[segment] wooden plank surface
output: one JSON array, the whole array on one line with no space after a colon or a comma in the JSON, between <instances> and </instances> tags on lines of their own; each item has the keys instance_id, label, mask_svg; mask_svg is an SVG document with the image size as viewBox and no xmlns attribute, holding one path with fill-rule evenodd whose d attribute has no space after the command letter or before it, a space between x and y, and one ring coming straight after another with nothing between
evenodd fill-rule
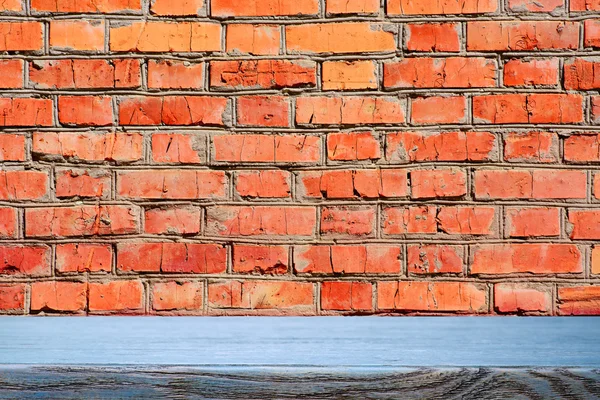
<instances>
[{"instance_id":1,"label":"wooden plank surface","mask_svg":"<svg viewBox=\"0 0 600 400\"><path fill-rule=\"evenodd\" d=\"M30 367L0 368L0 399L11 399L49 398L56 399L202 399L209 398L232 399L315 398L390 399L540 399L591 399L600 398L600 374L598 370L588 369L542 369L450 368L383 369L373 368L350 369L261 367L189 368L150 368Z\"/></svg>"},{"instance_id":2,"label":"wooden plank surface","mask_svg":"<svg viewBox=\"0 0 600 400\"><path fill-rule=\"evenodd\" d=\"M600 368L600 317L579 318L457 317L315 317L311 318L243 317L63 317L47 318L8 317L0 319L0 364L77 365L85 364L104 365L286 365L305 366L310 365L334 367L343 366L397 366L421 367L442 366L477 367L541 366L560 367L571 366Z\"/></svg>"}]
</instances>

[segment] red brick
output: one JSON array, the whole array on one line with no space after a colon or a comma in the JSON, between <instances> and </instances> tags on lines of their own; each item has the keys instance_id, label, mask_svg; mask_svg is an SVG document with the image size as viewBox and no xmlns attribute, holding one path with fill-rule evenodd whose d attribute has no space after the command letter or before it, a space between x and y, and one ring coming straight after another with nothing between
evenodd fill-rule
<instances>
[{"instance_id":1,"label":"red brick","mask_svg":"<svg viewBox=\"0 0 600 400\"><path fill-rule=\"evenodd\" d=\"M570 232L570 239L600 239L600 212L593 210L568 210L568 221L570 225L566 227Z\"/></svg>"},{"instance_id":2,"label":"red brick","mask_svg":"<svg viewBox=\"0 0 600 400\"><path fill-rule=\"evenodd\" d=\"M296 273L317 275L324 274L399 274L401 270L402 250L400 246L395 246L375 244L367 245L315 245L295 246L294 251L294 269Z\"/></svg>"},{"instance_id":3,"label":"red brick","mask_svg":"<svg viewBox=\"0 0 600 400\"><path fill-rule=\"evenodd\" d=\"M466 193L466 175L464 170L456 169L436 169L432 170L415 170L410 172L412 195L413 198L433 198L456 197L463 197Z\"/></svg>"},{"instance_id":4,"label":"red brick","mask_svg":"<svg viewBox=\"0 0 600 400\"><path fill-rule=\"evenodd\" d=\"M455 274L459 274L463 272L463 265L464 249L460 246L436 245L409 245L407 248L407 264L409 273L418 274L443 274L448 273Z\"/></svg>"},{"instance_id":5,"label":"red brick","mask_svg":"<svg viewBox=\"0 0 600 400\"><path fill-rule=\"evenodd\" d=\"M107 126L113 124L113 119L112 98L108 96L59 96L58 100L59 120L61 124L67 125L90 126Z\"/></svg>"},{"instance_id":6,"label":"red brick","mask_svg":"<svg viewBox=\"0 0 600 400\"><path fill-rule=\"evenodd\" d=\"M600 123L600 96L590 96L591 98L591 122L595 124L596 124Z\"/></svg>"},{"instance_id":7,"label":"red brick","mask_svg":"<svg viewBox=\"0 0 600 400\"><path fill-rule=\"evenodd\" d=\"M110 132L106 133L60 132L34 132L33 137L33 155L53 161L58 158L70 161L83 160L91 162L113 161L123 163L141 160L143 147L143 136L138 133L124 133Z\"/></svg>"},{"instance_id":8,"label":"red brick","mask_svg":"<svg viewBox=\"0 0 600 400\"><path fill-rule=\"evenodd\" d=\"M127 281L114 281L103 283L90 282L88 285L89 289L89 312L98 312L133 313L143 313L144 309L144 287L141 281L131 280Z\"/></svg>"},{"instance_id":9,"label":"red brick","mask_svg":"<svg viewBox=\"0 0 600 400\"><path fill-rule=\"evenodd\" d=\"M448 206L446 207L441 207L437 215L438 229L443 232L449 234L474 235L494 235L496 230L494 223L495 219L495 208L491 207L452 207Z\"/></svg>"},{"instance_id":10,"label":"red brick","mask_svg":"<svg viewBox=\"0 0 600 400\"><path fill-rule=\"evenodd\" d=\"M241 2L234 0L213 0L211 4L211 15L218 17L241 17L264 16L287 16L316 15L319 11L319 4L317 0L248 0Z\"/></svg>"},{"instance_id":11,"label":"red brick","mask_svg":"<svg viewBox=\"0 0 600 400\"><path fill-rule=\"evenodd\" d=\"M322 64L322 90L346 90L369 89L378 89L378 84L377 71L378 67L376 62L370 61L327 61Z\"/></svg>"},{"instance_id":12,"label":"red brick","mask_svg":"<svg viewBox=\"0 0 600 400\"><path fill-rule=\"evenodd\" d=\"M110 27L110 52L142 52L147 53L182 52L217 52L222 50L221 41L221 25L213 22L187 22L181 21L177 22L155 21L134 21L136 22L112 23Z\"/></svg>"},{"instance_id":13,"label":"red brick","mask_svg":"<svg viewBox=\"0 0 600 400\"><path fill-rule=\"evenodd\" d=\"M600 174L595 174L593 180L593 194L596 199L600 199Z\"/></svg>"},{"instance_id":14,"label":"red brick","mask_svg":"<svg viewBox=\"0 0 600 400\"><path fill-rule=\"evenodd\" d=\"M380 4L379 0L328 0L326 4L326 10L327 14L374 14L379 12L380 8Z\"/></svg>"},{"instance_id":15,"label":"red brick","mask_svg":"<svg viewBox=\"0 0 600 400\"><path fill-rule=\"evenodd\" d=\"M109 199L111 190L111 173L105 170L93 169L57 169L55 173L56 185L56 196L60 198L71 198L75 197L86 198L94 198Z\"/></svg>"},{"instance_id":16,"label":"red brick","mask_svg":"<svg viewBox=\"0 0 600 400\"><path fill-rule=\"evenodd\" d=\"M595 20L589 19L584 21L584 47L591 47L596 48L600 47L600 20Z\"/></svg>"},{"instance_id":17,"label":"red brick","mask_svg":"<svg viewBox=\"0 0 600 400\"><path fill-rule=\"evenodd\" d=\"M524 284L496 284L494 287L494 308L496 312L503 313L546 313L552 311L552 298L549 288Z\"/></svg>"},{"instance_id":18,"label":"red brick","mask_svg":"<svg viewBox=\"0 0 600 400\"><path fill-rule=\"evenodd\" d=\"M583 122L583 99L581 95L575 94L501 94L497 95L473 96L473 117L475 122L482 123L502 124L519 123L551 123L558 124L579 123Z\"/></svg>"},{"instance_id":19,"label":"red brick","mask_svg":"<svg viewBox=\"0 0 600 400\"><path fill-rule=\"evenodd\" d=\"M505 231L508 236L513 237L560 236L560 209L556 208L523 208L513 207L505 209L506 226Z\"/></svg>"},{"instance_id":20,"label":"red brick","mask_svg":"<svg viewBox=\"0 0 600 400\"><path fill-rule=\"evenodd\" d=\"M118 171L117 176L117 193L119 197L130 199L213 199L226 197L227 177L223 171L195 170L139 170L137 171Z\"/></svg>"},{"instance_id":21,"label":"red brick","mask_svg":"<svg viewBox=\"0 0 600 400\"><path fill-rule=\"evenodd\" d=\"M535 59L528 58L524 59L511 59L504 63L504 84L507 86L556 86L559 82L559 58L541 59Z\"/></svg>"},{"instance_id":22,"label":"red brick","mask_svg":"<svg viewBox=\"0 0 600 400\"><path fill-rule=\"evenodd\" d=\"M50 276L51 272L51 258L52 252L51 248L45 245L0 245L0 275L30 276L34 277L39 276Z\"/></svg>"},{"instance_id":23,"label":"red brick","mask_svg":"<svg viewBox=\"0 0 600 400\"><path fill-rule=\"evenodd\" d=\"M288 270L288 258L289 246L283 246L249 245L237 244L233 246L233 273L247 273L266 274L279 275L286 274Z\"/></svg>"},{"instance_id":24,"label":"red brick","mask_svg":"<svg viewBox=\"0 0 600 400\"><path fill-rule=\"evenodd\" d=\"M205 135L198 133L187 134L181 133L154 133L151 140L152 152L152 160L157 163L184 164L201 164L205 162L207 158L206 153L206 139Z\"/></svg>"},{"instance_id":25,"label":"red brick","mask_svg":"<svg viewBox=\"0 0 600 400\"><path fill-rule=\"evenodd\" d=\"M211 61L210 66L210 84L211 88L227 90L260 89L274 89L316 86L316 63L312 61L300 60L248 60L244 61Z\"/></svg>"},{"instance_id":26,"label":"red brick","mask_svg":"<svg viewBox=\"0 0 600 400\"><path fill-rule=\"evenodd\" d=\"M23 10L23 5L21 1L22 0L7 0L0 5L0 12L22 12Z\"/></svg>"},{"instance_id":27,"label":"red brick","mask_svg":"<svg viewBox=\"0 0 600 400\"><path fill-rule=\"evenodd\" d=\"M0 287L0 312L23 311L25 307L25 290L26 286L23 284L2 284Z\"/></svg>"},{"instance_id":28,"label":"red brick","mask_svg":"<svg viewBox=\"0 0 600 400\"><path fill-rule=\"evenodd\" d=\"M196 234L200 233L201 209L194 206L175 206L173 207L155 208L147 209L144 214L145 220L144 228L145 232L153 234L185 235Z\"/></svg>"},{"instance_id":29,"label":"red brick","mask_svg":"<svg viewBox=\"0 0 600 400\"><path fill-rule=\"evenodd\" d=\"M600 73L600 63L596 59L574 58L565 62L564 69L564 85L566 90L588 90L600 88L600 77L596 78L596 73Z\"/></svg>"},{"instance_id":30,"label":"red brick","mask_svg":"<svg viewBox=\"0 0 600 400\"><path fill-rule=\"evenodd\" d=\"M483 244L472 246L471 250L472 260L470 267L470 274L511 274L518 273L541 274L560 274L583 273L583 257L578 247L570 244Z\"/></svg>"},{"instance_id":31,"label":"red brick","mask_svg":"<svg viewBox=\"0 0 600 400\"><path fill-rule=\"evenodd\" d=\"M378 282L377 305L378 310L419 311L430 312L484 313L488 312L487 295L484 286L466 282Z\"/></svg>"},{"instance_id":32,"label":"red brick","mask_svg":"<svg viewBox=\"0 0 600 400\"><path fill-rule=\"evenodd\" d=\"M221 162L236 162L240 163L249 162L262 163L266 162L275 163L317 163L320 159L321 142L319 136L308 136L296 134L286 134L285 136L273 135L249 134L241 134L239 135L221 135L213 137L214 153L214 160Z\"/></svg>"},{"instance_id":33,"label":"red brick","mask_svg":"<svg viewBox=\"0 0 600 400\"><path fill-rule=\"evenodd\" d=\"M388 24L365 22L343 22L341 23L309 24L299 25L286 25L285 30L286 46L288 53L320 54L327 53L337 54L350 53L371 53L392 52L396 51L395 26Z\"/></svg>"},{"instance_id":34,"label":"red brick","mask_svg":"<svg viewBox=\"0 0 600 400\"><path fill-rule=\"evenodd\" d=\"M276 25L263 25L241 24L227 24L226 49L228 53L239 53L257 55L278 55L280 51L280 42L281 40L280 27Z\"/></svg>"},{"instance_id":35,"label":"red brick","mask_svg":"<svg viewBox=\"0 0 600 400\"><path fill-rule=\"evenodd\" d=\"M9 126L40 126L49 127L53 125L53 103L51 99L35 98L9 98L5 97L0 99L0 114L3 118L0 118L0 126L6 127Z\"/></svg>"},{"instance_id":36,"label":"red brick","mask_svg":"<svg viewBox=\"0 0 600 400\"><path fill-rule=\"evenodd\" d=\"M461 27L459 23L434 23L416 24L410 23L405 25L406 44L405 48L410 51L429 52L456 52L460 51L460 37Z\"/></svg>"},{"instance_id":37,"label":"red brick","mask_svg":"<svg viewBox=\"0 0 600 400\"><path fill-rule=\"evenodd\" d=\"M379 124L401 124L405 122L405 101L394 97L367 97L357 96L335 97L313 97L300 97L296 99L296 123L302 125L340 125Z\"/></svg>"},{"instance_id":38,"label":"red brick","mask_svg":"<svg viewBox=\"0 0 600 400\"><path fill-rule=\"evenodd\" d=\"M314 207L283 206L217 206L207 208L207 223L206 234L218 236L295 236L314 237L316 229L316 211Z\"/></svg>"},{"instance_id":39,"label":"red brick","mask_svg":"<svg viewBox=\"0 0 600 400\"><path fill-rule=\"evenodd\" d=\"M155 15L168 16L190 16L205 15L205 11L204 9L205 5L204 0L179 0L175 1L171 0L155 0L151 3L150 12Z\"/></svg>"},{"instance_id":40,"label":"red brick","mask_svg":"<svg viewBox=\"0 0 600 400\"><path fill-rule=\"evenodd\" d=\"M0 200L43 200L48 196L49 190L49 179L47 171L23 170L6 170L0 170Z\"/></svg>"},{"instance_id":41,"label":"red brick","mask_svg":"<svg viewBox=\"0 0 600 400\"><path fill-rule=\"evenodd\" d=\"M0 134L0 162L5 161L25 161L25 146L26 136L18 134Z\"/></svg>"},{"instance_id":42,"label":"red brick","mask_svg":"<svg viewBox=\"0 0 600 400\"><path fill-rule=\"evenodd\" d=\"M311 171L300 173L298 191L300 196L307 198L325 198L329 199L362 197L367 198L390 197L407 197L407 170L398 170L384 169L380 170L370 169L356 170Z\"/></svg>"},{"instance_id":43,"label":"red brick","mask_svg":"<svg viewBox=\"0 0 600 400\"><path fill-rule=\"evenodd\" d=\"M384 73L383 84L385 88L460 88L483 87L495 87L497 67L495 60L481 57L457 57L439 58L419 57L417 58L405 58L400 61L383 63Z\"/></svg>"},{"instance_id":44,"label":"red brick","mask_svg":"<svg viewBox=\"0 0 600 400\"><path fill-rule=\"evenodd\" d=\"M287 281L218 281L209 283L208 292L208 307L214 309L233 309L254 310L273 309L280 313L314 313L314 288L312 283Z\"/></svg>"},{"instance_id":45,"label":"red brick","mask_svg":"<svg viewBox=\"0 0 600 400\"><path fill-rule=\"evenodd\" d=\"M238 98L237 103L237 124L243 126L287 127L290 123L289 119L290 111L289 98L282 96L278 96L270 95L268 96L247 96Z\"/></svg>"},{"instance_id":46,"label":"red brick","mask_svg":"<svg viewBox=\"0 0 600 400\"><path fill-rule=\"evenodd\" d=\"M509 9L514 12L549 12L547 13L559 12L564 9L564 0L544 0L532 2L528 0L509 0L508 5Z\"/></svg>"},{"instance_id":47,"label":"red brick","mask_svg":"<svg viewBox=\"0 0 600 400\"><path fill-rule=\"evenodd\" d=\"M595 246L592 248L591 257L591 274L596 275L600 274L600 246Z\"/></svg>"},{"instance_id":48,"label":"red brick","mask_svg":"<svg viewBox=\"0 0 600 400\"><path fill-rule=\"evenodd\" d=\"M512 132L504 135L504 160L511 162L527 162L554 163L559 160L559 140L557 134L552 132L528 132L522 133L516 132Z\"/></svg>"},{"instance_id":49,"label":"red brick","mask_svg":"<svg viewBox=\"0 0 600 400\"><path fill-rule=\"evenodd\" d=\"M467 50L472 51L521 51L544 50L573 50L578 48L579 38L579 23L575 21L571 22L553 21L475 21L467 23Z\"/></svg>"},{"instance_id":50,"label":"red brick","mask_svg":"<svg viewBox=\"0 0 600 400\"><path fill-rule=\"evenodd\" d=\"M60 244L56 246L56 268L59 273L80 273L89 272L93 273L100 272L105 272L110 273L112 264L112 247L107 244L96 244L80 243L78 244Z\"/></svg>"},{"instance_id":51,"label":"red brick","mask_svg":"<svg viewBox=\"0 0 600 400\"><path fill-rule=\"evenodd\" d=\"M42 12L73 13L114 13L136 11L141 13L141 7L140 0L85 0L81 1L65 0L31 0L31 7L33 11Z\"/></svg>"},{"instance_id":52,"label":"red brick","mask_svg":"<svg viewBox=\"0 0 600 400\"><path fill-rule=\"evenodd\" d=\"M89 59L62 59L60 60L36 60L29 63L29 80L34 88L43 89L94 89L125 88L138 88L141 84L140 61L136 59L121 59L111 60Z\"/></svg>"},{"instance_id":53,"label":"red brick","mask_svg":"<svg viewBox=\"0 0 600 400\"><path fill-rule=\"evenodd\" d=\"M587 176L585 171L581 170L533 170L533 198L540 199L585 199L587 196Z\"/></svg>"},{"instance_id":54,"label":"red brick","mask_svg":"<svg viewBox=\"0 0 600 400\"><path fill-rule=\"evenodd\" d=\"M7 207L0 207L0 238L14 238L17 231L18 222L17 217L17 210L13 208Z\"/></svg>"},{"instance_id":55,"label":"red brick","mask_svg":"<svg viewBox=\"0 0 600 400\"><path fill-rule=\"evenodd\" d=\"M373 307L372 304L372 284L364 282L353 282L346 281L342 282L323 282L321 286L321 309L325 310L348 311L371 311Z\"/></svg>"},{"instance_id":56,"label":"red brick","mask_svg":"<svg viewBox=\"0 0 600 400\"><path fill-rule=\"evenodd\" d=\"M102 20L50 20L49 43L51 48L55 50L72 51L84 51L103 52L105 47L105 22Z\"/></svg>"},{"instance_id":57,"label":"red brick","mask_svg":"<svg viewBox=\"0 0 600 400\"><path fill-rule=\"evenodd\" d=\"M228 99L223 97L189 96L144 97L139 96L132 96L119 99L119 125L126 125L211 125L223 126L230 121L230 107Z\"/></svg>"},{"instance_id":58,"label":"red brick","mask_svg":"<svg viewBox=\"0 0 600 400\"><path fill-rule=\"evenodd\" d=\"M241 171L237 173L236 180L236 192L240 197L259 198L290 198L290 185L291 175L288 171L274 170L265 170L263 171Z\"/></svg>"},{"instance_id":59,"label":"red brick","mask_svg":"<svg viewBox=\"0 0 600 400\"><path fill-rule=\"evenodd\" d=\"M476 170L474 177L474 192L476 199L500 199L523 198L532 198L533 178L531 172L526 170Z\"/></svg>"},{"instance_id":60,"label":"red brick","mask_svg":"<svg viewBox=\"0 0 600 400\"><path fill-rule=\"evenodd\" d=\"M152 285L152 309L156 311L187 311L198 312L202 311L203 305L203 300L204 284L201 282L179 281L168 281L166 282L157 282Z\"/></svg>"},{"instance_id":61,"label":"red brick","mask_svg":"<svg viewBox=\"0 0 600 400\"><path fill-rule=\"evenodd\" d=\"M23 87L23 60L0 60L0 75L4 78L0 82L0 88L10 89L11 88L19 89Z\"/></svg>"},{"instance_id":62,"label":"red brick","mask_svg":"<svg viewBox=\"0 0 600 400\"><path fill-rule=\"evenodd\" d=\"M119 271L131 272L178 273L201 274L217 274L226 272L227 258L227 250L223 246L215 244L181 243L134 243L122 242L117 245L117 267Z\"/></svg>"},{"instance_id":63,"label":"red brick","mask_svg":"<svg viewBox=\"0 0 600 400\"><path fill-rule=\"evenodd\" d=\"M369 236L373 235L375 230L376 210L371 207L326 207L322 209L321 216L321 234L331 236Z\"/></svg>"},{"instance_id":64,"label":"red brick","mask_svg":"<svg viewBox=\"0 0 600 400\"><path fill-rule=\"evenodd\" d=\"M465 123L467 119L467 102L466 98L461 96L441 97L432 96L413 99L412 103L411 120L413 124L424 125L453 124ZM437 110L434 112L431 110Z\"/></svg>"},{"instance_id":65,"label":"red brick","mask_svg":"<svg viewBox=\"0 0 600 400\"><path fill-rule=\"evenodd\" d=\"M171 60L148 60L148 87L155 89L202 89L204 86L204 63L193 63Z\"/></svg>"},{"instance_id":66,"label":"red brick","mask_svg":"<svg viewBox=\"0 0 600 400\"><path fill-rule=\"evenodd\" d=\"M595 11L600 10L600 1L596 0L570 0L570 11Z\"/></svg>"},{"instance_id":67,"label":"red brick","mask_svg":"<svg viewBox=\"0 0 600 400\"><path fill-rule=\"evenodd\" d=\"M495 154L497 146L494 134L487 132L444 132L440 133L406 132L386 134L386 159L391 162L415 162L438 161L493 161L496 156Z\"/></svg>"},{"instance_id":68,"label":"red brick","mask_svg":"<svg viewBox=\"0 0 600 400\"><path fill-rule=\"evenodd\" d=\"M600 162L600 134L596 133L592 134L574 134L564 139L564 159L569 162L578 163Z\"/></svg>"},{"instance_id":69,"label":"red brick","mask_svg":"<svg viewBox=\"0 0 600 400\"><path fill-rule=\"evenodd\" d=\"M418 233L437 233L436 207L420 206L414 206L412 207L402 208L394 207L384 208L382 219L383 223L382 230L385 235L411 234Z\"/></svg>"},{"instance_id":70,"label":"red brick","mask_svg":"<svg viewBox=\"0 0 600 400\"><path fill-rule=\"evenodd\" d=\"M576 286L574 287L558 287L558 308L557 313L560 315L600 315L600 286Z\"/></svg>"},{"instance_id":71,"label":"red brick","mask_svg":"<svg viewBox=\"0 0 600 400\"><path fill-rule=\"evenodd\" d=\"M108 205L97 206L87 205L64 207L31 208L25 209L25 233L27 237L62 237L130 234L139 233L139 210L138 206Z\"/></svg>"},{"instance_id":72,"label":"red brick","mask_svg":"<svg viewBox=\"0 0 600 400\"><path fill-rule=\"evenodd\" d=\"M0 22L0 37L4 40L0 40L0 51L39 51L43 50L43 24L39 22L31 22L27 21L23 22Z\"/></svg>"},{"instance_id":73,"label":"red brick","mask_svg":"<svg viewBox=\"0 0 600 400\"><path fill-rule=\"evenodd\" d=\"M387 0L387 11L388 15L408 15L447 14L475 14L492 13L497 11L498 5L496 0L446 0L433 2L429 0Z\"/></svg>"},{"instance_id":74,"label":"red brick","mask_svg":"<svg viewBox=\"0 0 600 400\"><path fill-rule=\"evenodd\" d=\"M48 281L46 282L34 282L31 286L31 312L80 312L85 310L87 303L87 284L83 282Z\"/></svg>"},{"instance_id":75,"label":"red brick","mask_svg":"<svg viewBox=\"0 0 600 400\"><path fill-rule=\"evenodd\" d=\"M352 132L348 133L329 133L327 136L327 155L330 160L339 161L354 161L374 159L379 159L381 156L381 152L379 140L375 133L368 132Z\"/></svg>"}]
</instances>

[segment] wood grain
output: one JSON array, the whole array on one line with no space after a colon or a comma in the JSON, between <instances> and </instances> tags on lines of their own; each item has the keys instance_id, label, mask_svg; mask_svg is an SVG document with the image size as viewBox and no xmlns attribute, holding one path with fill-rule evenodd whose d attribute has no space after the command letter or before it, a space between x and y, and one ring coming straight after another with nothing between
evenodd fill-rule
<instances>
[{"instance_id":1,"label":"wood grain","mask_svg":"<svg viewBox=\"0 0 600 400\"><path fill-rule=\"evenodd\" d=\"M485 368L345 369L261 367L249 368L232 366L219 368L133 367L22 367L6 368L0 371L0 399L52 398L57 399L144 399L156 398L179 399L203 399L208 398L241 399L302 398L320 399L333 398L340 399L386 399L390 398L417 399L504 399L512 398L531 399L591 399L600 398L600 371L596 369L507 369Z\"/></svg>"}]
</instances>

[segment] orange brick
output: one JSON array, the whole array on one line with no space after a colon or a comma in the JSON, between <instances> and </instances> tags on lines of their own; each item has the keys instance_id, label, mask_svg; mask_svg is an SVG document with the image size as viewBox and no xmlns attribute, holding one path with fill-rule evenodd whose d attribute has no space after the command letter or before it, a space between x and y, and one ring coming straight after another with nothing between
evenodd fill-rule
<instances>
[{"instance_id":1,"label":"orange brick","mask_svg":"<svg viewBox=\"0 0 600 400\"><path fill-rule=\"evenodd\" d=\"M246 0L242 2L235 0L213 0L211 3L211 15L218 17L276 16L285 16L316 15L319 11L319 4L318 0Z\"/></svg>"},{"instance_id":2,"label":"orange brick","mask_svg":"<svg viewBox=\"0 0 600 400\"><path fill-rule=\"evenodd\" d=\"M0 38L4 39L0 41L0 51L38 51L43 49L43 38L44 36L42 23L38 22L0 22Z\"/></svg>"},{"instance_id":3,"label":"orange brick","mask_svg":"<svg viewBox=\"0 0 600 400\"><path fill-rule=\"evenodd\" d=\"M378 87L376 70L377 66L373 61L329 61L323 63L322 76L322 84L323 90L345 90L368 89L375 89Z\"/></svg>"},{"instance_id":4,"label":"orange brick","mask_svg":"<svg viewBox=\"0 0 600 400\"><path fill-rule=\"evenodd\" d=\"M148 87L158 89L202 89L204 86L204 63L193 63L170 60L148 60Z\"/></svg>"},{"instance_id":5,"label":"orange brick","mask_svg":"<svg viewBox=\"0 0 600 400\"><path fill-rule=\"evenodd\" d=\"M447 0L432 2L429 0L387 0L387 11L388 15L417 15L440 14L475 14L492 13L498 10L497 0Z\"/></svg>"},{"instance_id":6,"label":"orange brick","mask_svg":"<svg viewBox=\"0 0 600 400\"><path fill-rule=\"evenodd\" d=\"M405 32L406 36L405 41L405 48L410 51L429 52L456 52L460 51L460 34L461 28L459 23L437 23L415 24L410 23L405 25Z\"/></svg>"},{"instance_id":7,"label":"orange brick","mask_svg":"<svg viewBox=\"0 0 600 400\"><path fill-rule=\"evenodd\" d=\"M411 119L413 124L433 125L442 124L456 124L466 122L467 104L466 98L461 96L453 96L451 97L431 97L417 98L412 101Z\"/></svg>"},{"instance_id":8,"label":"orange brick","mask_svg":"<svg viewBox=\"0 0 600 400\"><path fill-rule=\"evenodd\" d=\"M500 313L528 313L532 312L539 313L546 313L551 311L552 307L552 297L550 288L535 285L519 284L496 284L494 287L494 309Z\"/></svg>"},{"instance_id":9,"label":"orange brick","mask_svg":"<svg viewBox=\"0 0 600 400\"><path fill-rule=\"evenodd\" d=\"M323 282L321 286L321 308L324 310L351 311L365 311L372 310L372 287L371 283L359 282Z\"/></svg>"},{"instance_id":10,"label":"orange brick","mask_svg":"<svg viewBox=\"0 0 600 400\"><path fill-rule=\"evenodd\" d=\"M205 15L206 13L204 0L153 0L151 3L150 12L153 14L163 16L190 16Z\"/></svg>"},{"instance_id":11,"label":"orange brick","mask_svg":"<svg viewBox=\"0 0 600 400\"><path fill-rule=\"evenodd\" d=\"M507 86L556 86L559 82L559 58L541 59L511 59L504 63L504 84Z\"/></svg>"},{"instance_id":12,"label":"orange brick","mask_svg":"<svg viewBox=\"0 0 600 400\"><path fill-rule=\"evenodd\" d=\"M279 55L281 38L280 30L280 26L268 25L234 24L227 25L226 50L229 53L237 53L257 55Z\"/></svg>"},{"instance_id":13,"label":"orange brick","mask_svg":"<svg viewBox=\"0 0 600 400\"><path fill-rule=\"evenodd\" d=\"M105 25L104 21L94 20L54 20L50 22L50 47L54 49L68 51L86 51L103 52L105 47L104 43L105 37Z\"/></svg>"}]
</instances>

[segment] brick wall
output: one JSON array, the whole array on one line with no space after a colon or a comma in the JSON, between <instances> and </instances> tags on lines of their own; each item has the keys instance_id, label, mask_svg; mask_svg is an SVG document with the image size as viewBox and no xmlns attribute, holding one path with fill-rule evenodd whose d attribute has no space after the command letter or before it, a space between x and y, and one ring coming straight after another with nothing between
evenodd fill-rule
<instances>
[{"instance_id":1,"label":"brick wall","mask_svg":"<svg viewBox=\"0 0 600 400\"><path fill-rule=\"evenodd\" d=\"M599 0L190 0L4 0L0 6L0 314L76 313L193 314L336 314L341 313L600 314L600 130L600 4Z\"/></svg>"}]
</instances>

